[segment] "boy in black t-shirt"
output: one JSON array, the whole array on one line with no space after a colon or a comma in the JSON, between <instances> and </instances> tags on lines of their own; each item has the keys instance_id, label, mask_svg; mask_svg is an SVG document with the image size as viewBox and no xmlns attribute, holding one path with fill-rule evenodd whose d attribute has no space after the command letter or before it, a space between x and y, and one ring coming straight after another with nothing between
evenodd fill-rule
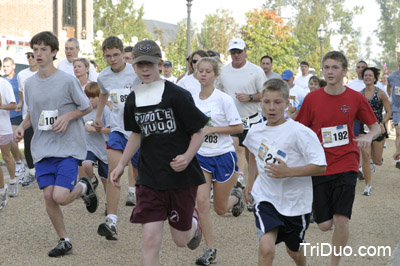
<instances>
[{"instance_id":1,"label":"boy in black t-shirt","mask_svg":"<svg viewBox=\"0 0 400 266\"><path fill-rule=\"evenodd\" d=\"M116 168L111 174L111 181L114 186L120 187L119 181L127 163L140 147L141 151L138 164L138 177L136 183L137 205L132 214L131 222L142 224L142 260L141 265L160 265L159 254L161 246L164 220L168 219L170 226L172 238L177 246L182 247L186 245L192 249L198 248L202 234L197 218L197 212L194 207L197 190L197 186L205 183L201 169L196 159L195 155L202 143L204 137L202 129L209 119L196 107L190 93L170 82L161 79L159 72L162 66L161 51L158 45L154 41L145 40L136 44L133 50L134 59L133 64L136 73L143 83L133 87L133 91L128 97L125 105L124 114L125 129L132 132L124 152Z\"/></svg>"}]
</instances>

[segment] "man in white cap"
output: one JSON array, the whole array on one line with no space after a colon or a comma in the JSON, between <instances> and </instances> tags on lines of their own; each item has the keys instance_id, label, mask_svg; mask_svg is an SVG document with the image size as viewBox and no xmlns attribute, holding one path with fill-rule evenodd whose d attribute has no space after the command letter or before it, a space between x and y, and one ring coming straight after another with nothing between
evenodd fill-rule
<instances>
[{"instance_id":1,"label":"man in white cap","mask_svg":"<svg viewBox=\"0 0 400 266\"><path fill-rule=\"evenodd\" d=\"M66 59L61 60L58 65L57 67L58 69L63 71L74 76L75 76L74 71L74 69L72 61L74 58L78 58L79 50L80 52L79 41L74 38L70 38L66 41L65 46L65 51ZM97 81L97 78L98 74L96 71L95 67L91 64L90 63L89 71L89 75L88 77L89 81Z\"/></svg>"},{"instance_id":2,"label":"man in white cap","mask_svg":"<svg viewBox=\"0 0 400 266\"><path fill-rule=\"evenodd\" d=\"M225 92L233 98L244 125L244 129L243 133L233 136L236 153L238 157L238 164L239 170L238 175L238 179L242 184L244 176L243 172L244 168L245 158L248 159L248 150L244 147L242 143L251 125L261 122L260 107L260 103L262 86L267 79L262 68L246 60L246 43L240 38L235 38L230 40L228 48L232 59L231 63L222 68L221 73L216 82L216 87Z\"/></svg>"}]
</instances>

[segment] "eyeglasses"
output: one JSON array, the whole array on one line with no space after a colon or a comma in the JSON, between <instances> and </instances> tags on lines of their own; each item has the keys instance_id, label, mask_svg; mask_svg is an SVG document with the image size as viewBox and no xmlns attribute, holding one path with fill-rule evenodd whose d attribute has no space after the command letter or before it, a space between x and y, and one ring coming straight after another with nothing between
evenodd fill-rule
<instances>
[{"instance_id":1,"label":"eyeglasses","mask_svg":"<svg viewBox=\"0 0 400 266\"><path fill-rule=\"evenodd\" d=\"M34 55L32 54L27 54L26 57L27 59L31 58L34 59Z\"/></svg>"},{"instance_id":2,"label":"eyeglasses","mask_svg":"<svg viewBox=\"0 0 400 266\"><path fill-rule=\"evenodd\" d=\"M197 60L192 60L192 63L195 64L199 61Z\"/></svg>"},{"instance_id":3,"label":"eyeglasses","mask_svg":"<svg viewBox=\"0 0 400 266\"><path fill-rule=\"evenodd\" d=\"M230 53L231 55L240 54L244 51L243 50L237 49L234 49L230 50Z\"/></svg>"}]
</instances>

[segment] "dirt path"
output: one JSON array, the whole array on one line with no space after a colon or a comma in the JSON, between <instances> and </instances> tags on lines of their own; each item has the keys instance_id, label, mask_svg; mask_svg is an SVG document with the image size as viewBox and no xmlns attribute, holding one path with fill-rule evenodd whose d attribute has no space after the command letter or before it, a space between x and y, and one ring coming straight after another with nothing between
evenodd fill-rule
<instances>
[{"instance_id":1,"label":"dirt path","mask_svg":"<svg viewBox=\"0 0 400 266\"><path fill-rule=\"evenodd\" d=\"M124 206L127 189L127 181L125 177L118 217L119 240L112 242L98 236L96 231L99 224L105 220L103 213L105 197L103 191L99 190L100 202L99 210L92 215L87 212L82 201L78 200L69 206L63 208L67 230L72 241L74 250L72 255L61 258L49 258L46 253L55 246L58 240L45 211L42 193L38 188L36 184L29 188L21 189L18 197L10 199L6 208L0 212L0 265L140 265L140 255L141 249L140 236L141 230L140 225L129 224L129 218L133 207ZM369 197L360 195L365 187L363 181L358 181L356 196L351 223L351 233L349 245L355 253L360 246L390 246L392 254L400 241L400 213L398 201L400 193L400 170L394 167L395 163L391 157L394 151L394 140L390 138L387 142L388 147L384 152L384 165L378 168L373 178L373 194ZM217 250L218 265L240 266L257 264L257 252L258 246L253 214L245 211L240 217L236 218L229 214L219 217L213 213L215 239ZM162 265L181 266L194 265L195 259L202 254L205 245L203 241L199 249L192 251L186 248L177 248L171 240L167 224L165 224L161 260ZM388 256L351 256L342 259L342 265L360 266L395 265L399 262ZM307 241L312 245L331 242L332 232L321 233L315 224L311 224L306 234ZM280 244L277 248L275 265L294 265L286 253L284 245ZM329 257L312 256L308 253L308 262L312 265L329 265Z\"/></svg>"}]
</instances>

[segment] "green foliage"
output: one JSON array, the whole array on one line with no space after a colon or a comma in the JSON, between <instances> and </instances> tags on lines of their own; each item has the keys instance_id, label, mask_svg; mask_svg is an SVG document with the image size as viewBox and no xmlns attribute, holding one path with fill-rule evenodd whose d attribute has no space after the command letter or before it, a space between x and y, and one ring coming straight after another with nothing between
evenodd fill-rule
<instances>
[{"instance_id":1,"label":"green foliage","mask_svg":"<svg viewBox=\"0 0 400 266\"><path fill-rule=\"evenodd\" d=\"M178 30L175 42L170 41L167 46L162 46L165 53L165 58L173 63L172 75L178 77L186 71L186 67L187 43L186 41L187 37L187 27L186 20L182 20L182 21L178 23ZM193 34L191 38L191 52L195 51L195 50L199 49L198 39L196 34ZM193 25L191 28L193 29Z\"/></svg>"},{"instance_id":2,"label":"green foliage","mask_svg":"<svg viewBox=\"0 0 400 266\"><path fill-rule=\"evenodd\" d=\"M378 28L376 37L380 40L381 46L383 47L383 51L380 57L382 64L386 63L388 68L392 71L397 69L397 61L396 46L400 41L400 2L397 0L376 0L380 7L381 13L381 17L379 20Z\"/></svg>"},{"instance_id":3,"label":"green foliage","mask_svg":"<svg viewBox=\"0 0 400 266\"><path fill-rule=\"evenodd\" d=\"M103 39L113 35L119 36L123 36L122 40L125 46L131 45L131 40L134 35L140 40L151 38L151 34L146 29L145 23L143 19L144 12L142 6L138 9L134 9L134 1L130 0L94 0L93 3L94 32L101 30L104 32ZM101 46L102 40L95 40L93 43L96 60L100 71L108 66L103 57Z\"/></svg>"},{"instance_id":4,"label":"green foliage","mask_svg":"<svg viewBox=\"0 0 400 266\"><path fill-rule=\"evenodd\" d=\"M291 17L288 24L292 26L294 36L297 38L300 45L295 51L294 55L299 62L304 60L309 62L310 66L316 69L318 74L320 67L320 41L317 34L317 30L320 24L323 24L325 28L329 25L337 25L328 29L327 34L323 41L323 52L324 54L332 49L330 42L331 35L336 34L340 35L344 38L351 40L357 34L358 30L353 28L352 23L353 16L361 12L363 9L357 6L351 11L344 8L344 0L267 0L263 6L272 10L276 10L280 14L290 11ZM343 43L342 48L342 52L348 57L359 57L358 50L353 48L358 43Z\"/></svg>"},{"instance_id":5,"label":"green foliage","mask_svg":"<svg viewBox=\"0 0 400 266\"><path fill-rule=\"evenodd\" d=\"M230 40L236 36L239 30L239 26L235 21L230 11L223 9L217 9L216 13L206 15L204 22L203 20L200 36L200 42L204 50L212 50L218 52L226 58L230 54L227 48Z\"/></svg>"},{"instance_id":6,"label":"green foliage","mask_svg":"<svg viewBox=\"0 0 400 266\"><path fill-rule=\"evenodd\" d=\"M293 54L295 54L295 50L299 45L297 39L291 35L291 29L275 11L270 11L266 9L255 9L246 13L247 22L246 25L242 27L241 32L243 40L245 40L247 48L247 59L255 64L259 65L261 57L265 55L268 55L272 57L274 61L274 71L280 73L286 69L291 69L293 70L297 68L297 61Z\"/></svg>"}]
</instances>

